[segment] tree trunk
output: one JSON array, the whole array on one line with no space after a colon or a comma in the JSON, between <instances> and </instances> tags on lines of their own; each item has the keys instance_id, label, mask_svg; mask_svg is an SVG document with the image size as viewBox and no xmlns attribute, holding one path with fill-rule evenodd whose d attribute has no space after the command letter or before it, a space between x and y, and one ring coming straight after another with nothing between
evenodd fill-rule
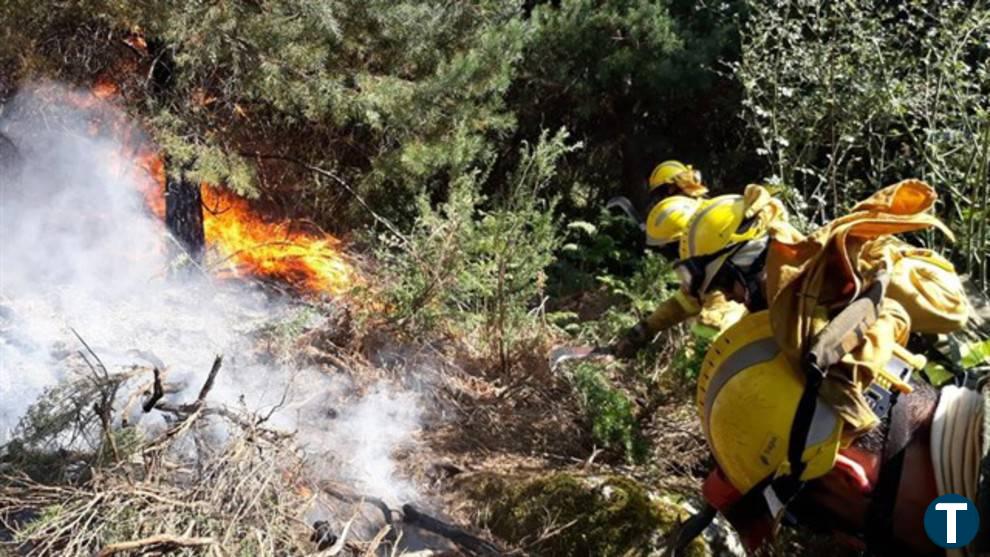
<instances>
[{"instance_id":1,"label":"tree trunk","mask_svg":"<svg viewBox=\"0 0 990 557\"><path fill-rule=\"evenodd\" d=\"M197 262L201 260L205 247L201 191L199 185L190 181L184 177L177 179L169 172L166 182L166 190L165 194L166 206L165 222L169 231L188 255Z\"/></svg>"}]
</instances>

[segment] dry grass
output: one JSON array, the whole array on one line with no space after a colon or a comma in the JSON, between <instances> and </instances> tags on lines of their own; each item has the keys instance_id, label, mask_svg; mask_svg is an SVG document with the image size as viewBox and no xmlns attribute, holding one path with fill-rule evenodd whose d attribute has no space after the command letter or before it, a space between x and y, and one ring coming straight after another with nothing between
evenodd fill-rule
<instances>
[{"instance_id":1,"label":"dry grass","mask_svg":"<svg viewBox=\"0 0 990 557\"><path fill-rule=\"evenodd\" d=\"M300 485L304 462L287 435L263 428L263 421L222 407L210 407L205 401L223 361L218 357L195 402L177 407L165 405L154 397L163 390L157 368L153 380L138 387L139 393L125 396L122 389L140 370L111 374L93 353L82 356L91 373L54 389L29 414L29 421L22 429L22 441L6 446L1 454L7 465L0 479L0 523L14 538L7 546L22 555L112 555L120 552L179 549L217 554L229 552L256 555L307 553L308 527L297 518L306 504L295 486ZM145 412L159 411L168 417L168 426L154 435L127 427L113 427L112 408L127 407L140 396L147 396ZM33 466L67 442L77 450L58 449L62 462L48 460L46 467Z\"/></svg>"},{"instance_id":2,"label":"dry grass","mask_svg":"<svg viewBox=\"0 0 990 557\"><path fill-rule=\"evenodd\" d=\"M350 528L363 501L343 501L320 489L291 435L265 427L266 417L209 404L207 398L223 361L218 357L193 403L177 406L160 401L155 395L169 389L162 373L145 368L111 374L91 352L78 362L90 371L49 391L28 415L19 440L0 448L0 541L0 549L28 556L79 556L160 553L224 555L316 555L398 553L398 535L386 536L376 525L366 541ZM166 417L166 427L154 433L123 425L109 409L131 407L140 400L146 412L157 412ZM329 516L336 529L346 520L347 530L333 530L338 540L319 547L311 538L313 527L302 519L308 516Z\"/></svg>"},{"instance_id":3,"label":"dry grass","mask_svg":"<svg viewBox=\"0 0 990 557\"><path fill-rule=\"evenodd\" d=\"M181 458L164 458L149 467L139 454L109 469L101 470L89 481L79 485L44 485L24 476L0 477L0 517L33 516L32 520L7 525L15 534L14 548L24 555L111 555L131 547L196 550L215 555L231 553L252 555L305 554L314 547L306 542L310 529L296 517L306 503L292 486L302 465L297 456L283 448L246 431L225 443L223 449L192 462Z\"/></svg>"}]
</instances>

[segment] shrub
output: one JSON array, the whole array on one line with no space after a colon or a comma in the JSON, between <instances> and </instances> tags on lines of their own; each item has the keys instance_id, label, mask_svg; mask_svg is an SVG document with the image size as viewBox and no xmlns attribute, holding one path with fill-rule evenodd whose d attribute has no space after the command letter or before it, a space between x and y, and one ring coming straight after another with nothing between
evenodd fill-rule
<instances>
[{"instance_id":1,"label":"shrub","mask_svg":"<svg viewBox=\"0 0 990 557\"><path fill-rule=\"evenodd\" d=\"M821 223L847 210L851 204L880 187L907 177L925 178L943 193L939 213L960 235L955 247L944 246L942 237L928 238L938 247L949 248L964 268L973 272L983 288L987 287L990 242L987 227L990 205L990 48L990 6L960 1L828 2L817 0L749 0L749 20L742 26L742 59L732 67L744 90L743 113L773 174L769 181L792 186L790 205L806 218Z\"/></svg>"},{"instance_id":2,"label":"shrub","mask_svg":"<svg viewBox=\"0 0 990 557\"><path fill-rule=\"evenodd\" d=\"M641 461L646 455L646 444L640 432L638 423L633 411L633 404L625 393L612 385L604 373L604 369L599 363L591 361L583 361L574 365L570 373L571 380L582 400L594 440L600 446L625 456L627 460L634 462Z\"/></svg>"},{"instance_id":3,"label":"shrub","mask_svg":"<svg viewBox=\"0 0 990 557\"><path fill-rule=\"evenodd\" d=\"M419 215L411 232L407 236L389 235L378 253L386 303L393 319L408 332L427 336L438 333L471 339L486 348L487 356L497 358L501 370L506 371L511 367L516 341L537 331L542 305L546 270L559 243L559 232L553 212L554 201L541 195L554 173L558 158L578 147L567 143L567 134L562 130L552 136L544 133L537 144L523 146L519 165L507 180L507 189L489 199L480 193L480 186L488 172L476 170L453 179L450 197L437 208L431 206L425 193L417 198Z\"/></svg>"},{"instance_id":4,"label":"shrub","mask_svg":"<svg viewBox=\"0 0 990 557\"><path fill-rule=\"evenodd\" d=\"M707 2L635 0L565 0L537 2L527 23L530 34L508 102L517 115L520 129L530 135L537 126L564 126L588 146L561 169L568 178L559 183L563 206L569 211L591 218L597 207L620 190L636 201L643 201L643 187L652 167L664 158L680 158L703 167L710 178L734 174L739 161L736 156L725 153L738 143L736 136L741 124L733 118L738 102L738 87L713 70L721 56L733 56L737 48L734 13L739 2Z\"/></svg>"}]
</instances>

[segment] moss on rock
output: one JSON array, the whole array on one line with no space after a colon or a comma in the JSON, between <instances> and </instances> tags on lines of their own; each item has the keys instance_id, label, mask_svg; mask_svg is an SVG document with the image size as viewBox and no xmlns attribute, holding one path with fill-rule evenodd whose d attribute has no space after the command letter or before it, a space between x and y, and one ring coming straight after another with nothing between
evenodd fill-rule
<instances>
[{"instance_id":1,"label":"moss on rock","mask_svg":"<svg viewBox=\"0 0 990 557\"><path fill-rule=\"evenodd\" d=\"M507 541L525 547L533 554L552 556L629 556L655 553L662 539L688 514L677 505L653 496L644 486L633 480L619 476L587 477L566 473L555 473L533 477L481 474L462 479L462 488L478 505L478 523ZM689 548L688 555L698 557L710 554L703 541L697 539Z\"/></svg>"}]
</instances>

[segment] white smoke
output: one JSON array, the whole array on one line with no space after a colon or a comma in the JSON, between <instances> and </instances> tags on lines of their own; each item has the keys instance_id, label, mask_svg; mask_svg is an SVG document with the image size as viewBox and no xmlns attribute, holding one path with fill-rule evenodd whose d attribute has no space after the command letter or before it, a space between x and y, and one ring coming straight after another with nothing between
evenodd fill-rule
<instances>
[{"instance_id":1,"label":"white smoke","mask_svg":"<svg viewBox=\"0 0 990 557\"><path fill-rule=\"evenodd\" d=\"M125 149L113 135L94 133L94 111L58 103L71 92L47 86L26 91L2 108L0 130L16 144L23 160L18 172L0 168L0 447L9 440L25 411L48 388L67 378L64 353L83 349L71 331L77 331L110 368L149 364L136 351L153 354L168 366L168 380L187 386L171 400L178 404L195 398L216 354L225 354L225 361L209 400L264 414L278 407L268 423L295 432L313 455L335 455L324 466L326 475L359 483L362 490L395 503L415 496L410 485L399 479L392 453L411 441L420 425L419 400L414 394L395 392L383 384L364 397L355 396L349 383L313 369L298 369L290 363L272 363L270 355L258 354L249 334L265 325L294 316L293 300L275 300L247 285L219 284L196 272L177 278L169 269L164 226L146 208L134 174L112 163ZM154 417L149 413L146 426L153 427Z\"/></svg>"}]
</instances>

